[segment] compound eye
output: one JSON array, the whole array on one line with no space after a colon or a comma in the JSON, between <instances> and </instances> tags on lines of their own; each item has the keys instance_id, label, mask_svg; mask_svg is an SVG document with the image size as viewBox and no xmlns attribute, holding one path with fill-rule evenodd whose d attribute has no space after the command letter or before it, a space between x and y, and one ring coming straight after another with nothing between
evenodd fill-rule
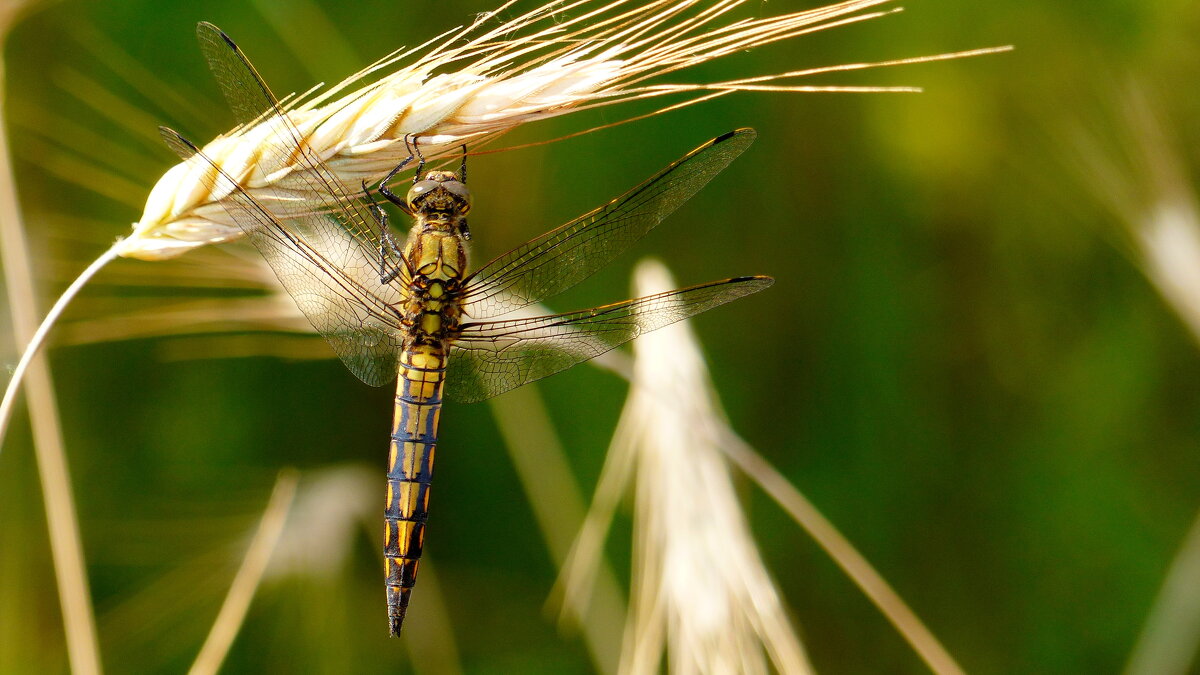
<instances>
[{"instance_id":1,"label":"compound eye","mask_svg":"<svg viewBox=\"0 0 1200 675\"><path fill-rule=\"evenodd\" d=\"M430 180L421 180L414 184L410 189L407 195L406 200L410 206L415 207L417 202L427 193L438 187L440 183Z\"/></svg>"},{"instance_id":2,"label":"compound eye","mask_svg":"<svg viewBox=\"0 0 1200 675\"><path fill-rule=\"evenodd\" d=\"M471 192L464 183L457 181L448 181L441 186L456 197L461 205L461 212L464 214L470 211L473 204L473 198Z\"/></svg>"}]
</instances>

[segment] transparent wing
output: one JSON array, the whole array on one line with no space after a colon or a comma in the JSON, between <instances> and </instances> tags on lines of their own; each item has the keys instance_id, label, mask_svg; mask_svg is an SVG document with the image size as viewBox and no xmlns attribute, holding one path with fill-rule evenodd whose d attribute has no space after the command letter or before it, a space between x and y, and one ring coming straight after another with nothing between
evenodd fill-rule
<instances>
[{"instance_id":1,"label":"transparent wing","mask_svg":"<svg viewBox=\"0 0 1200 675\"><path fill-rule=\"evenodd\" d=\"M495 396L598 356L641 335L768 287L774 282L770 277L756 276L717 281L586 310L528 319L469 323L462 326L460 335L453 344L448 366L445 394L448 398L462 402L476 402Z\"/></svg>"},{"instance_id":2,"label":"transparent wing","mask_svg":"<svg viewBox=\"0 0 1200 675\"><path fill-rule=\"evenodd\" d=\"M404 301L405 275L390 284L381 284L378 241L373 231L374 218L317 157L251 65L229 38L209 23L197 27L202 48L228 100L242 122L256 120L267 133L259 151L259 168L266 174L281 174L267 185L253 188L258 199L194 146L168 128L161 131L169 146L184 158L207 162L212 169L203 178L215 194L227 195L220 202L255 245L316 330L324 336L350 370L363 381L376 386L385 384L397 376L396 359L400 346L398 305Z\"/></svg>"},{"instance_id":3,"label":"transparent wing","mask_svg":"<svg viewBox=\"0 0 1200 675\"><path fill-rule=\"evenodd\" d=\"M207 162L212 170L203 178L211 190L229 193L222 203L227 212L243 229L265 258L300 309L351 371L366 383L375 386L387 384L397 376L397 356L401 347L400 318L394 306L396 300L379 295L378 271L373 261L364 259L358 247L347 243L332 245L329 236L338 229L331 226L329 216L318 214L289 219L285 225L191 143L170 129L162 128L161 132L172 148L186 160Z\"/></svg>"},{"instance_id":4,"label":"transparent wing","mask_svg":"<svg viewBox=\"0 0 1200 675\"><path fill-rule=\"evenodd\" d=\"M224 95L239 124L251 123L266 113L277 113L278 101L237 45L219 28L209 22L199 22L197 26L197 38L208 65L221 87ZM251 77L246 77L246 71L250 71Z\"/></svg>"},{"instance_id":5,"label":"transparent wing","mask_svg":"<svg viewBox=\"0 0 1200 675\"><path fill-rule=\"evenodd\" d=\"M300 131L243 52L229 37L213 24L202 22L197 25L197 37L208 65L239 123L252 125L265 140L256 150L261 174L270 176L274 194L266 206L283 219L296 215L328 213L326 228L340 230L331 233L330 242L347 243L345 232L362 248L369 259L379 257L380 243L376 221L364 204L355 196L361 192L359 187L349 187L342 183L308 142L305 134ZM388 265L405 273L402 262L397 256L389 256Z\"/></svg>"},{"instance_id":6,"label":"transparent wing","mask_svg":"<svg viewBox=\"0 0 1200 675\"><path fill-rule=\"evenodd\" d=\"M757 134L751 129L741 129L723 135L692 151L619 198L492 260L468 278L464 295L464 312L475 320L497 316L552 296L575 285L608 263L646 234L724 169L752 143Z\"/></svg>"}]
</instances>

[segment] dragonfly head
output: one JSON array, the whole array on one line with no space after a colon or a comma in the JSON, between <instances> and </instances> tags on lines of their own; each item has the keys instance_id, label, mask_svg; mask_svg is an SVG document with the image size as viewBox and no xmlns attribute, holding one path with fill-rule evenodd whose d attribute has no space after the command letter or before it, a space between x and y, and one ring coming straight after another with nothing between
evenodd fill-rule
<instances>
[{"instance_id":1,"label":"dragonfly head","mask_svg":"<svg viewBox=\"0 0 1200 675\"><path fill-rule=\"evenodd\" d=\"M466 185L461 181L456 173L445 171L431 171L413 185L406 198L413 214L420 215L428 222L438 223L442 222L453 223L466 216L472 205L472 196Z\"/></svg>"}]
</instances>

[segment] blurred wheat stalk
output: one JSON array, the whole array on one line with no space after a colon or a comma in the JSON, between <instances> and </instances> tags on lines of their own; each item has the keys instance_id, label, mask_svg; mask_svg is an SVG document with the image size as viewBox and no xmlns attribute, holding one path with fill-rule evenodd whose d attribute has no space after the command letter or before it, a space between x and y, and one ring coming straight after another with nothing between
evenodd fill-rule
<instances>
[{"instance_id":1,"label":"blurred wheat stalk","mask_svg":"<svg viewBox=\"0 0 1200 675\"><path fill-rule=\"evenodd\" d=\"M1073 146L1068 152L1083 183L1124 229L1120 239L1128 245L1135 262L1200 345L1200 214L1192 182L1185 173L1185 163L1173 142L1158 103L1140 82L1131 77L1112 97L1115 111L1110 125L1090 124L1072 130ZM1200 517L1198 513L1171 565L1124 671L1130 675L1183 675L1190 672L1200 643Z\"/></svg>"},{"instance_id":2,"label":"blurred wheat stalk","mask_svg":"<svg viewBox=\"0 0 1200 675\"><path fill-rule=\"evenodd\" d=\"M28 393L31 424L63 620L69 661L72 671L84 675L98 675L101 671L101 662L83 554L51 372L45 360L30 360ZM32 7L32 3L10 1L0 4L0 252L16 345L28 344L33 340L39 321L33 271L18 199L3 111L8 108L4 52L11 29L21 16Z\"/></svg>"},{"instance_id":3,"label":"blurred wheat stalk","mask_svg":"<svg viewBox=\"0 0 1200 675\"><path fill-rule=\"evenodd\" d=\"M810 673L813 669L785 614L780 597L761 560L742 512L719 441L723 420L695 338L684 321L644 336L636 342L631 390L613 438L592 507L564 573L564 606L579 616L586 612L592 579L616 504L634 475L637 479L631 600L620 673L657 673L664 656L675 673L767 673L768 658L776 673ZM674 281L660 263L643 262L636 271L634 297L674 289Z\"/></svg>"},{"instance_id":4,"label":"blurred wheat stalk","mask_svg":"<svg viewBox=\"0 0 1200 675\"><path fill-rule=\"evenodd\" d=\"M619 499L634 483L635 527L632 603L626 625L620 672L637 675L658 672L664 659L673 673L813 673L803 646L788 619L781 598L760 557L733 486L730 465L736 466L773 498L815 539L881 610L935 673L957 674L963 672L951 656L871 566L795 488L731 430L720 406L697 340L685 321L641 337L636 343L630 393L620 419L589 511L560 578L563 609L578 617L587 614L597 569L603 558L603 545ZM659 262L642 262L635 275L635 296L673 288L674 280Z\"/></svg>"}]
</instances>

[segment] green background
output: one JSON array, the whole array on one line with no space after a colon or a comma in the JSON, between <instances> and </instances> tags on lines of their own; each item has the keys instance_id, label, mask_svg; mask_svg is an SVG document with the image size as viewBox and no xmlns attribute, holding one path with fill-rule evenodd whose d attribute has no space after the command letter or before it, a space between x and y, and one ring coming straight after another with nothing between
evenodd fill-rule
<instances>
[{"instance_id":1,"label":"green background","mask_svg":"<svg viewBox=\"0 0 1200 675\"><path fill-rule=\"evenodd\" d=\"M760 141L635 250L552 305L562 311L627 297L631 267L643 254L661 257L684 285L744 273L776 276L775 287L695 321L731 424L820 508L887 578L970 673L1099 673L1121 669L1197 506L1200 367L1194 340L1141 272L1122 225L1097 199L1069 139L1081 129L1116 154L1124 150L1119 109L1131 78L1148 92L1186 166L1196 164L1199 5L1173 0L1152 3L924 0L893 16L773 45L675 75L669 81L710 81L818 66L1015 44L1010 54L823 77L813 82L922 86L924 94L742 94L567 141L473 160L475 260L495 255L610 198L705 140L734 127L755 126ZM391 391L362 386L336 360L256 356L298 337L235 334L205 339L154 337L57 345L51 352L105 663L113 673L182 672L195 657L280 468L295 465L305 478L347 462L377 470L380 508ZM139 217L145 194L174 158L152 138L159 122L204 140L232 125L193 40L194 23L211 20L236 38L278 93L340 78L401 45L417 44L491 6L470 0L336 3L301 8L267 2L55 2L15 27L6 50L9 126L22 201L46 304L54 293ZM544 606L557 572L487 405L446 407L427 545L465 673L592 672L591 659L579 636L559 631ZM386 638L376 527L355 532L346 566L331 577L273 580L260 589L225 672L410 672L406 647ZM820 673L926 672L912 651L816 545L751 484L742 482L746 509L765 558ZM68 670L29 428L21 416L0 454L0 673L54 673ZM584 366L537 385L582 491L590 494L625 395L625 383L606 372ZM175 263L117 262L71 311L77 322L116 316L215 292L155 283L155 276L187 277ZM502 145L548 139L647 110L630 105L519 128ZM610 560L623 584L628 580L629 520L625 509L610 543ZM738 18L804 9L782 1L744 6ZM155 77L184 100L180 104L136 87L143 77ZM96 54L116 49L131 60L118 69ZM421 584L408 622L421 621ZM3 358L17 360L9 337Z\"/></svg>"}]
</instances>

